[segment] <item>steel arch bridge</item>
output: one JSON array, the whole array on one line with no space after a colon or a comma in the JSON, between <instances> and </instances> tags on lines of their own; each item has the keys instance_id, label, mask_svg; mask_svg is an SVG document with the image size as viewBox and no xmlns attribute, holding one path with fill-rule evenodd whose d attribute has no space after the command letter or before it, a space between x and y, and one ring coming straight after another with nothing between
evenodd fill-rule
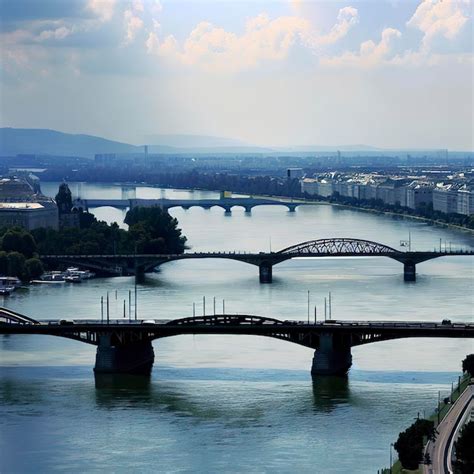
<instances>
[{"instance_id":1,"label":"steel arch bridge","mask_svg":"<svg viewBox=\"0 0 474 474\"><path fill-rule=\"evenodd\" d=\"M377 242L360 239L348 238L332 238L330 239L321 239L303 242L278 251L277 254L290 255L296 254L301 255L308 254L341 255L345 254L350 255L377 255L400 254L401 252L391 247Z\"/></svg>"},{"instance_id":2,"label":"steel arch bridge","mask_svg":"<svg viewBox=\"0 0 474 474\"><path fill-rule=\"evenodd\" d=\"M83 342L97 346L95 373L150 373L154 360L153 340L177 335L208 334L222 335L226 334L262 336L278 339L304 346L315 350L311 372L320 375L331 375L347 373L352 363L351 347L376 342L409 337L441 337L474 338L474 325L467 323L416 321L319 321L314 323L289 320L282 321L277 319L248 314L219 314L168 320L154 320L134 321L60 320L38 321L0 307L0 334L31 334L57 336Z\"/></svg>"}]
</instances>

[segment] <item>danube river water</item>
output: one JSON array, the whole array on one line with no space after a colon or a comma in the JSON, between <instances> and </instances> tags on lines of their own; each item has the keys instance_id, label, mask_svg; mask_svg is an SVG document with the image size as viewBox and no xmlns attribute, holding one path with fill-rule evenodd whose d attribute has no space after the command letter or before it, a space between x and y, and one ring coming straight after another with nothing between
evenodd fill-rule
<instances>
[{"instance_id":1,"label":"danube river water","mask_svg":"<svg viewBox=\"0 0 474 474\"><path fill-rule=\"evenodd\" d=\"M93 379L95 348L79 342L39 336L0 336L0 472L254 472L369 473L388 465L391 441L420 413L433 411L439 391L446 394L460 372L460 361L474 349L472 340L406 339L377 343L353 348L353 366L347 378L311 378L309 371L313 354L310 349L268 338L244 336L181 336L155 341L155 364L150 383ZM382 258L348 258L287 261L273 268L274 284L259 285L257 267L226 260L187 260L165 264L138 286L138 317L144 319L191 317L194 302L199 315L206 297L206 314L222 310L223 298L227 312L242 312L287 319L307 319L307 291L322 316L324 297L332 291L332 318L366 320L454 320L473 322L474 259L470 257L445 257L418 265L417 283L404 283L401 263ZM470 234L421 222L355 211L322 204L298 208L293 214L283 207L256 207L249 216L236 207L230 216L221 209L172 209L193 251L233 250L242 251L275 251L295 243L318 238L350 237L374 240L397 248L410 232L414 251L443 246L474 247L474 238ZM133 277L95 279L78 285L42 285L19 291L0 303L35 318L100 318L100 297L109 292L113 316L123 316L123 302L134 285ZM217 193L98 185L72 185L72 191L82 197L154 197L187 198L217 197ZM93 211L100 219L122 222L124 215L120 210L104 208ZM43 184L43 192L54 196L58 183Z\"/></svg>"}]
</instances>

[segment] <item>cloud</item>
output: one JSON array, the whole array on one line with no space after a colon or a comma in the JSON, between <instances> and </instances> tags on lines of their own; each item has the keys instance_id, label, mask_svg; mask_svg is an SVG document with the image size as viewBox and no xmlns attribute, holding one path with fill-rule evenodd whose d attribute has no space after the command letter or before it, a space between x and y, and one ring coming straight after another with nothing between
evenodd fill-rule
<instances>
[{"instance_id":1,"label":"cloud","mask_svg":"<svg viewBox=\"0 0 474 474\"><path fill-rule=\"evenodd\" d=\"M336 42L346 36L349 31L354 25L358 23L358 12L356 8L352 7L345 7L340 9L338 15L336 24L332 28L330 32L326 35L317 38L317 43L321 45L332 44Z\"/></svg>"},{"instance_id":2,"label":"cloud","mask_svg":"<svg viewBox=\"0 0 474 474\"><path fill-rule=\"evenodd\" d=\"M105 22L109 21L113 17L116 0L88 0L87 7L92 12L99 17L100 20Z\"/></svg>"},{"instance_id":3,"label":"cloud","mask_svg":"<svg viewBox=\"0 0 474 474\"><path fill-rule=\"evenodd\" d=\"M126 28L125 44L131 43L135 38L137 34L142 28L144 24L142 19L138 16L131 10L125 10L124 14L125 30Z\"/></svg>"},{"instance_id":4,"label":"cloud","mask_svg":"<svg viewBox=\"0 0 474 474\"><path fill-rule=\"evenodd\" d=\"M393 44L395 40L401 37L401 32L393 28L385 28L382 32L380 41L376 43L372 40L365 41L361 44L358 52L346 52L341 55L332 57L324 57L320 59L320 64L327 66L353 66L370 67L390 62L390 55L393 50Z\"/></svg>"},{"instance_id":5,"label":"cloud","mask_svg":"<svg viewBox=\"0 0 474 474\"><path fill-rule=\"evenodd\" d=\"M468 13L469 9L469 1L439 0L441 1L424 0L417 8L413 15L407 23L408 27L416 28L424 33L422 41L422 48L428 51L434 38L438 36L442 36L447 39L452 39L456 37L469 19Z\"/></svg>"},{"instance_id":6,"label":"cloud","mask_svg":"<svg viewBox=\"0 0 474 474\"><path fill-rule=\"evenodd\" d=\"M62 26L52 30L46 30L42 31L38 37L38 41L48 40L50 39L61 40L65 38L71 34L73 30L64 26Z\"/></svg>"},{"instance_id":7,"label":"cloud","mask_svg":"<svg viewBox=\"0 0 474 474\"><path fill-rule=\"evenodd\" d=\"M264 61L276 61L284 59L288 56L290 49L296 44L312 49L333 43L346 36L350 29L358 20L358 14L356 9L352 7L344 7L339 12L336 23L327 35L316 35L308 19L298 16L282 16L272 20L265 12L247 20L244 31L241 36L205 21L198 23L181 45L174 36L169 35L162 42L155 31L150 32L146 41L146 48L149 53L172 59L186 65L199 65L206 68L224 70L237 70L251 68Z\"/></svg>"}]
</instances>

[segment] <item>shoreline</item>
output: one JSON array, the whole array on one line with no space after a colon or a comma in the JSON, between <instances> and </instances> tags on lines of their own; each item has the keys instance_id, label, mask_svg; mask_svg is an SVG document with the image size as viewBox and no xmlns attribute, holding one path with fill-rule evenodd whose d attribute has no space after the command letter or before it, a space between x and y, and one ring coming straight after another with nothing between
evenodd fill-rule
<instances>
[{"instance_id":1,"label":"shoreline","mask_svg":"<svg viewBox=\"0 0 474 474\"><path fill-rule=\"evenodd\" d=\"M458 230L474 235L474 229L427 218L427 217L398 213L393 211L383 211L371 208L362 207L316 199L294 198L287 196L281 196L258 194L254 194L235 192L238 195L252 196L258 198L272 199L277 201L282 200L290 200L294 202L318 204L319 205L328 205L347 209L354 210L376 214L402 218L424 222L436 226ZM203 191L220 193L220 190L216 190L197 188L182 188L174 186L155 184L143 182L138 183L126 182L122 183L116 182L111 183L82 181L71 181L71 183L81 183L103 185L124 186L147 187L169 189L174 189L184 191ZM54 181L45 181L45 183L51 183Z\"/></svg>"}]
</instances>

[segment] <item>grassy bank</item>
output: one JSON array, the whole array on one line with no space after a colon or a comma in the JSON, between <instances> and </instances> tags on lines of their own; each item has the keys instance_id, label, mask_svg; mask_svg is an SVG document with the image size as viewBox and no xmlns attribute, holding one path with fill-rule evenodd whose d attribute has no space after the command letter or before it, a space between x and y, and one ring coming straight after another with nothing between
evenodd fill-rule
<instances>
[{"instance_id":1,"label":"grassy bank","mask_svg":"<svg viewBox=\"0 0 474 474\"><path fill-rule=\"evenodd\" d=\"M471 380L469 375L467 373L461 377L460 384L454 388L449 397L444 397L450 399L446 404L443 399L437 408L428 418L429 420L434 422L435 427L441 422L449 411L453 403L457 400L467 387ZM392 469L388 468L383 468L380 472L380 474L422 474L422 469L421 467L415 470L408 470L403 468L399 460L396 460L392 465ZM439 423L438 422L438 408L439 410Z\"/></svg>"}]
</instances>

